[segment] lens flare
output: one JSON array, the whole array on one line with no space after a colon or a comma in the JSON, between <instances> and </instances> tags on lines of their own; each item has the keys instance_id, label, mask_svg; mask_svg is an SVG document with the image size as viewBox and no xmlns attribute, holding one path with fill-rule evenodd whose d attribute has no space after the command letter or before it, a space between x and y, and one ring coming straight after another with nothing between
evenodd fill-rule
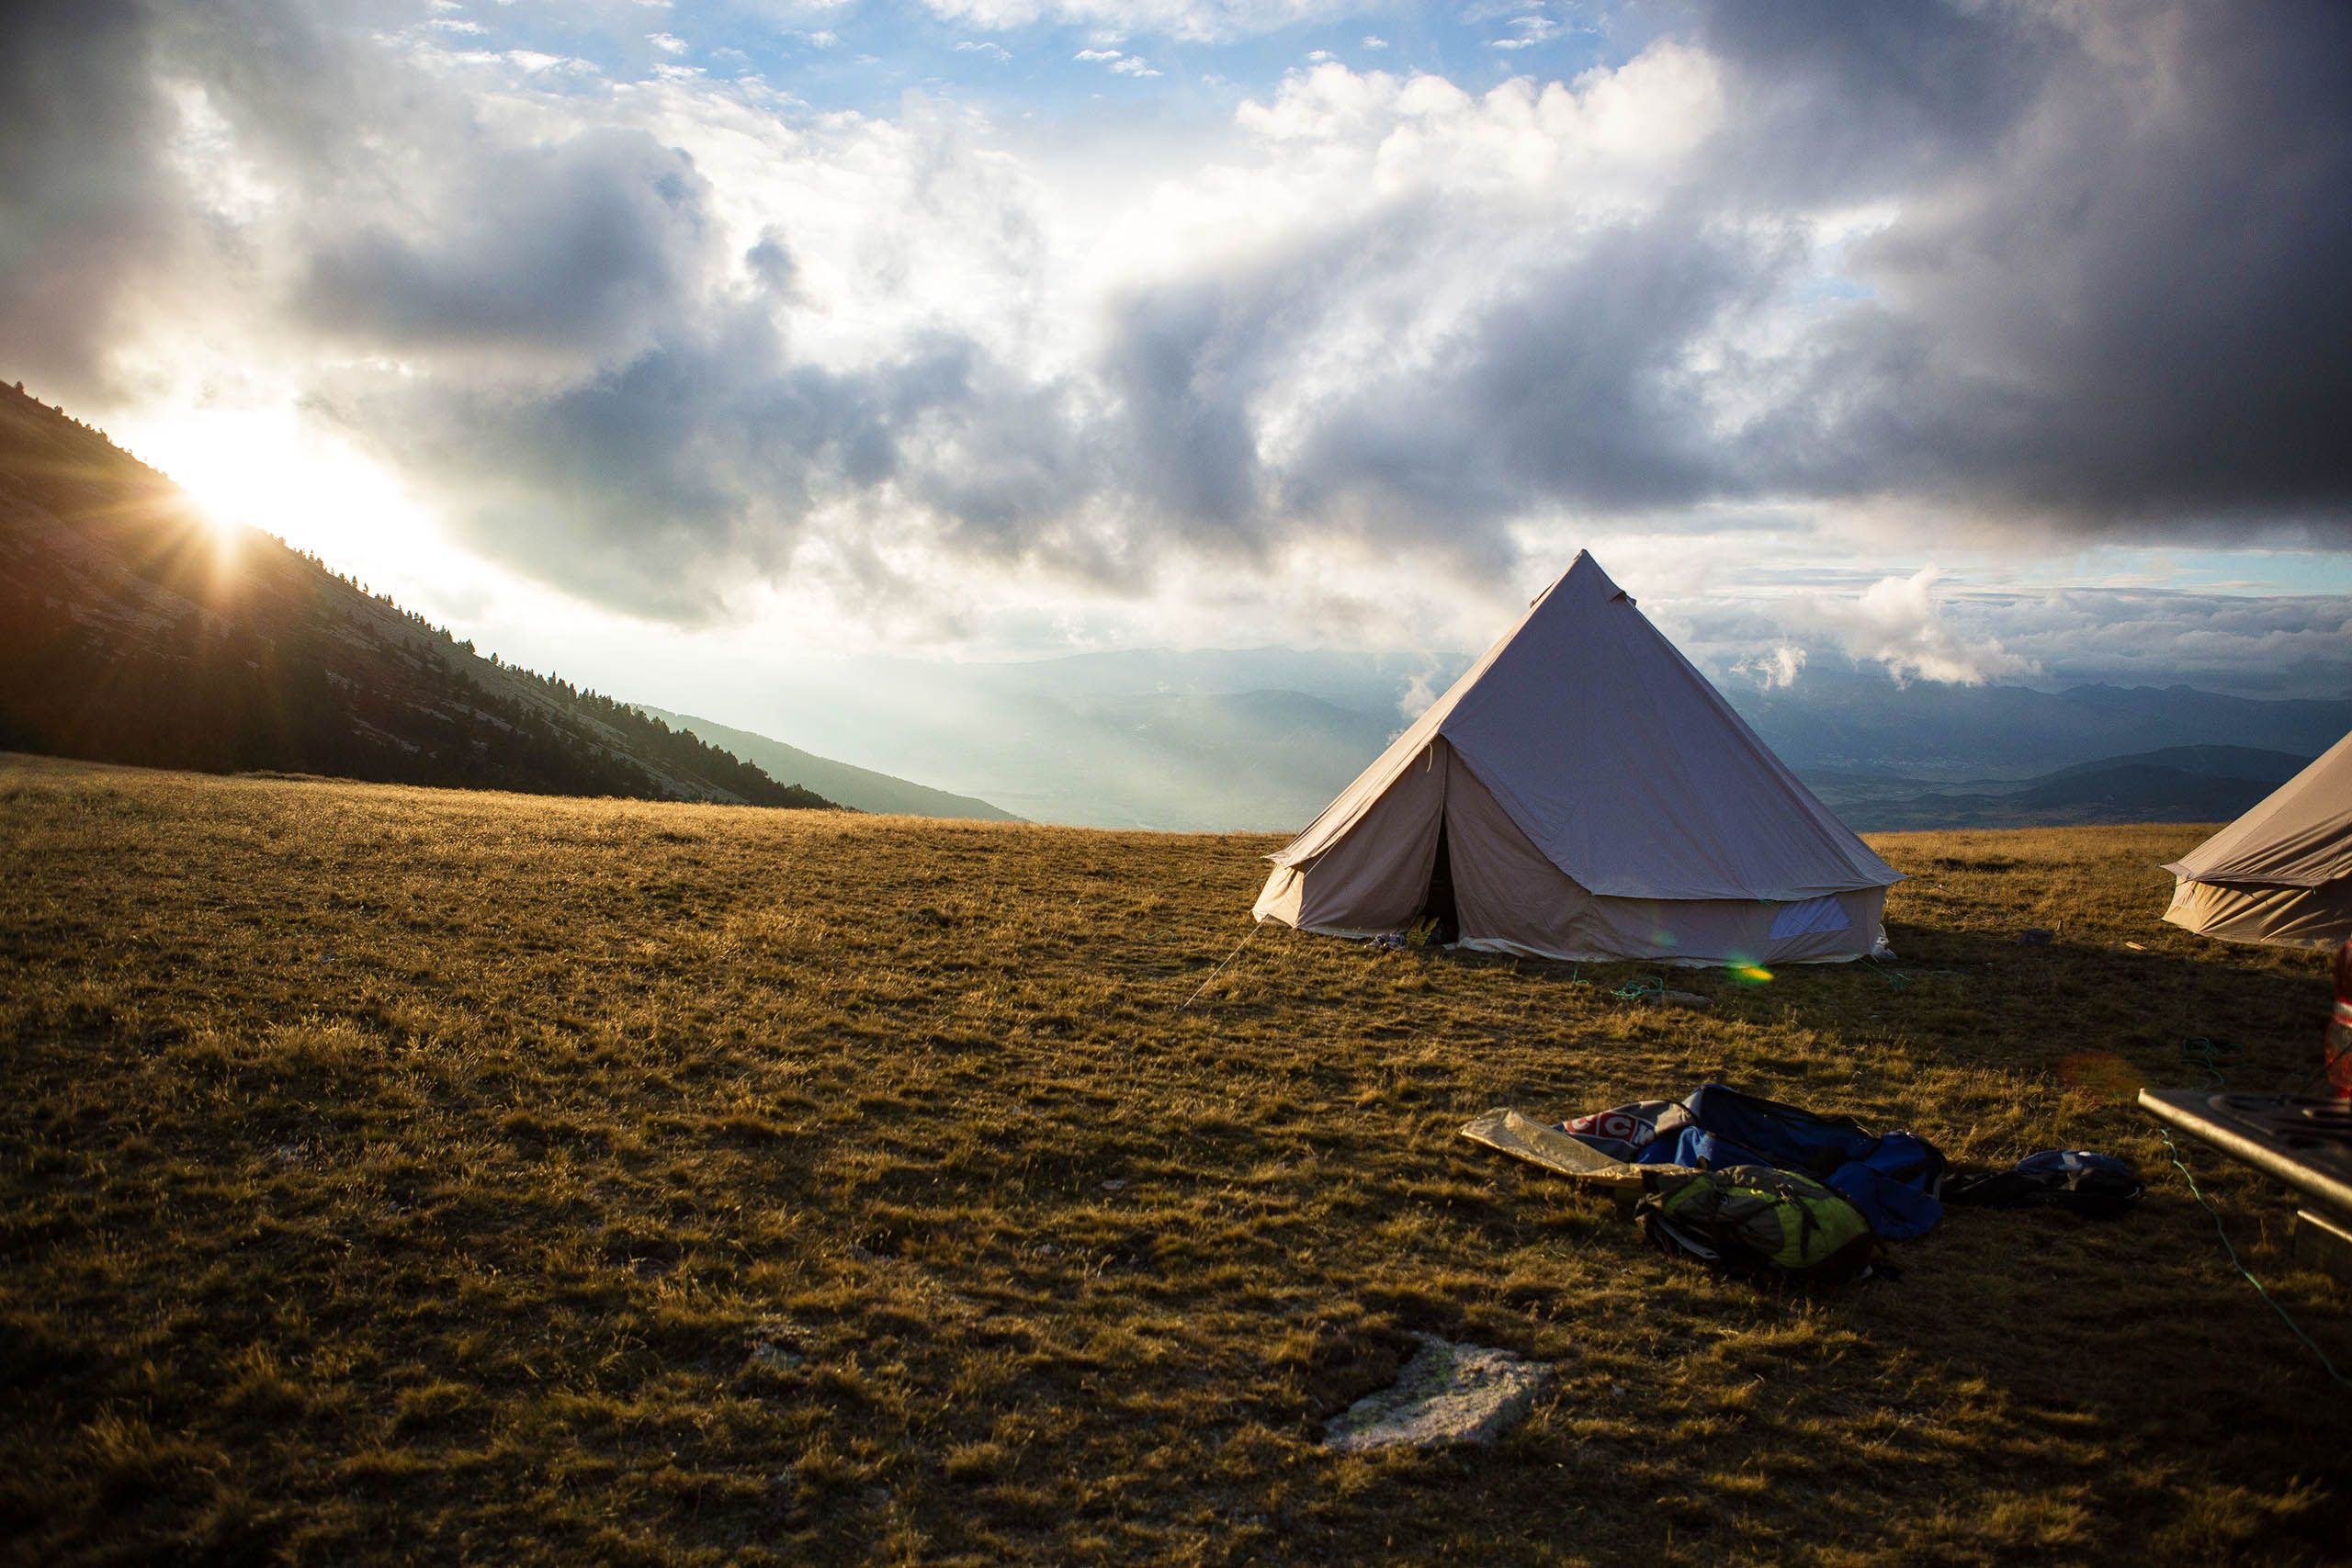
<instances>
[{"instance_id":1,"label":"lens flare","mask_svg":"<svg viewBox=\"0 0 2352 1568\"><path fill-rule=\"evenodd\" d=\"M2072 1054L2061 1061L2056 1074L2062 1083L2070 1089L2109 1101L2129 1101L2135 1098L2145 1076L2120 1055L2110 1051L2087 1051Z\"/></svg>"}]
</instances>

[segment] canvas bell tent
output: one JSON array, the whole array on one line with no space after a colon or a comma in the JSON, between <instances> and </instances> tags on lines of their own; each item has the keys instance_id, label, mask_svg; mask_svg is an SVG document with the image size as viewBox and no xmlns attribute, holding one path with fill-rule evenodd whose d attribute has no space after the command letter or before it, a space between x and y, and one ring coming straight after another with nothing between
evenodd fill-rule
<instances>
[{"instance_id":1,"label":"canvas bell tent","mask_svg":"<svg viewBox=\"0 0 2352 1568\"><path fill-rule=\"evenodd\" d=\"M1580 553L1564 576L1293 842L1279 852L1254 914L1309 931L1360 938L1398 929L1427 916L1470 949L1534 956L1708 965L1851 960L1880 945L1885 889L1901 876L1824 807L1588 555Z\"/></svg>"},{"instance_id":2,"label":"canvas bell tent","mask_svg":"<svg viewBox=\"0 0 2352 1568\"><path fill-rule=\"evenodd\" d=\"M2352 935L2352 735L2347 735L2292 779L2179 861L2164 867L2179 878L2165 919L2197 932L2233 941L2332 948Z\"/></svg>"}]
</instances>

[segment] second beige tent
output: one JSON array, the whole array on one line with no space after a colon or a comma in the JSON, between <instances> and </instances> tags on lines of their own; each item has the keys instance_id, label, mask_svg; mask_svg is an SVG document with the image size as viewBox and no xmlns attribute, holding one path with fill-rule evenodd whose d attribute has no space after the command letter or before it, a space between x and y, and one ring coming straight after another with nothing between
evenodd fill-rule
<instances>
[{"instance_id":1,"label":"second beige tent","mask_svg":"<svg viewBox=\"0 0 2352 1568\"><path fill-rule=\"evenodd\" d=\"M1713 965L1850 960L1882 946L1884 890L1901 876L1832 816L1586 553L1485 655L1281 852L1254 910L1257 919L1337 936L1372 936L1432 915L1474 950L1561 958Z\"/></svg>"},{"instance_id":2,"label":"second beige tent","mask_svg":"<svg viewBox=\"0 0 2352 1568\"><path fill-rule=\"evenodd\" d=\"M2232 941L2330 948L2352 936L2352 735L2346 736L2278 789L2167 869L2179 879L2165 919L2197 932Z\"/></svg>"}]
</instances>

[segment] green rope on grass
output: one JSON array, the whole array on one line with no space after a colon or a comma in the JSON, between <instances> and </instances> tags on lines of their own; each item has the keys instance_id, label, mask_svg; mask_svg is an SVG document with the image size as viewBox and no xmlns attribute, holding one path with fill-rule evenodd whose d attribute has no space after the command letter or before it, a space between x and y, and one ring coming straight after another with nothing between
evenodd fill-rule
<instances>
[{"instance_id":1,"label":"green rope on grass","mask_svg":"<svg viewBox=\"0 0 2352 1568\"><path fill-rule=\"evenodd\" d=\"M1635 1000L1647 997L1663 995L1667 988L1664 976L1660 975L1631 982L1615 988L1611 994L1620 999Z\"/></svg>"},{"instance_id":2,"label":"green rope on grass","mask_svg":"<svg viewBox=\"0 0 2352 1568\"><path fill-rule=\"evenodd\" d=\"M2191 1065L2207 1075L2209 1081L2202 1087L2217 1092L2229 1089L2228 1074L2244 1054L2243 1047L2228 1040L2205 1037L2189 1037L2182 1042L2182 1055ZM2276 1094L2299 1098L2308 1092L2328 1071L2328 1061L2324 1057L2317 1068L2304 1074L2290 1067L2278 1076Z\"/></svg>"},{"instance_id":3,"label":"green rope on grass","mask_svg":"<svg viewBox=\"0 0 2352 1568\"><path fill-rule=\"evenodd\" d=\"M2204 1037L2188 1037L2182 1042L2182 1054L2192 1065L2210 1077L2211 1081L2206 1087L2217 1090L2227 1088L2226 1070L2241 1054L2241 1047L2227 1040Z\"/></svg>"},{"instance_id":4,"label":"green rope on grass","mask_svg":"<svg viewBox=\"0 0 2352 1568\"><path fill-rule=\"evenodd\" d=\"M2192 1194L2213 1220L2220 1239L2233 1266L2280 1317L2293 1334L2312 1351L2330 1378L2339 1385L2352 1388L2352 1379L2338 1371L2326 1354L2269 1293L2259 1280L2245 1268L2228 1237L2220 1213L2199 1188L2172 1140L2168 1128L2158 1127L2171 1161L2183 1176Z\"/></svg>"}]
</instances>

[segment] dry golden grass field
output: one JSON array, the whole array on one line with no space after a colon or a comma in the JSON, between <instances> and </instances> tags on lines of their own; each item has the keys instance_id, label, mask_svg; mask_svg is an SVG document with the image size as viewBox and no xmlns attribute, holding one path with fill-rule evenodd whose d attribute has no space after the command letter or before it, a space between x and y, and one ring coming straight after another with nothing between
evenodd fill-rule
<instances>
[{"instance_id":1,"label":"dry golden grass field","mask_svg":"<svg viewBox=\"0 0 2352 1568\"><path fill-rule=\"evenodd\" d=\"M2183 1039L2225 1038L2232 1084L2271 1088L2313 1066L2328 994L2319 957L2219 945L2157 922L2187 827L1894 835L1875 842L1910 877L1889 906L1898 964L1791 970L1762 985L1689 973L1712 1012L1634 1006L1611 993L1643 972L1398 953L1265 930L1189 1011L1178 1007L1243 933L1269 840L462 794L0 760L0 1551L20 1562L1716 1562L2320 1561L2352 1555L2352 1402L2229 1265L2132 1092L2203 1081ZM1808 1298L1720 1279L1655 1254L1607 1200L1458 1139L1464 1119L1498 1103L1554 1118L1713 1078L1928 1136L1963 1164L2088 1145L2137 1161L2150 1198L2120 1223L1964 1210L1898 1254L1904 1273ZM1324 1419L1389 1379L1421 1329L1514 1348L1556 1365L1559 1379L1527 1423L1490 1450L1336 1458L1318 1446ZM2188 1151L2247 1262L2340 1364L2352 1369L2345 1292L2287 1256L2288 1200L2260 1177Z\"/></svg>"}]
</instances>

